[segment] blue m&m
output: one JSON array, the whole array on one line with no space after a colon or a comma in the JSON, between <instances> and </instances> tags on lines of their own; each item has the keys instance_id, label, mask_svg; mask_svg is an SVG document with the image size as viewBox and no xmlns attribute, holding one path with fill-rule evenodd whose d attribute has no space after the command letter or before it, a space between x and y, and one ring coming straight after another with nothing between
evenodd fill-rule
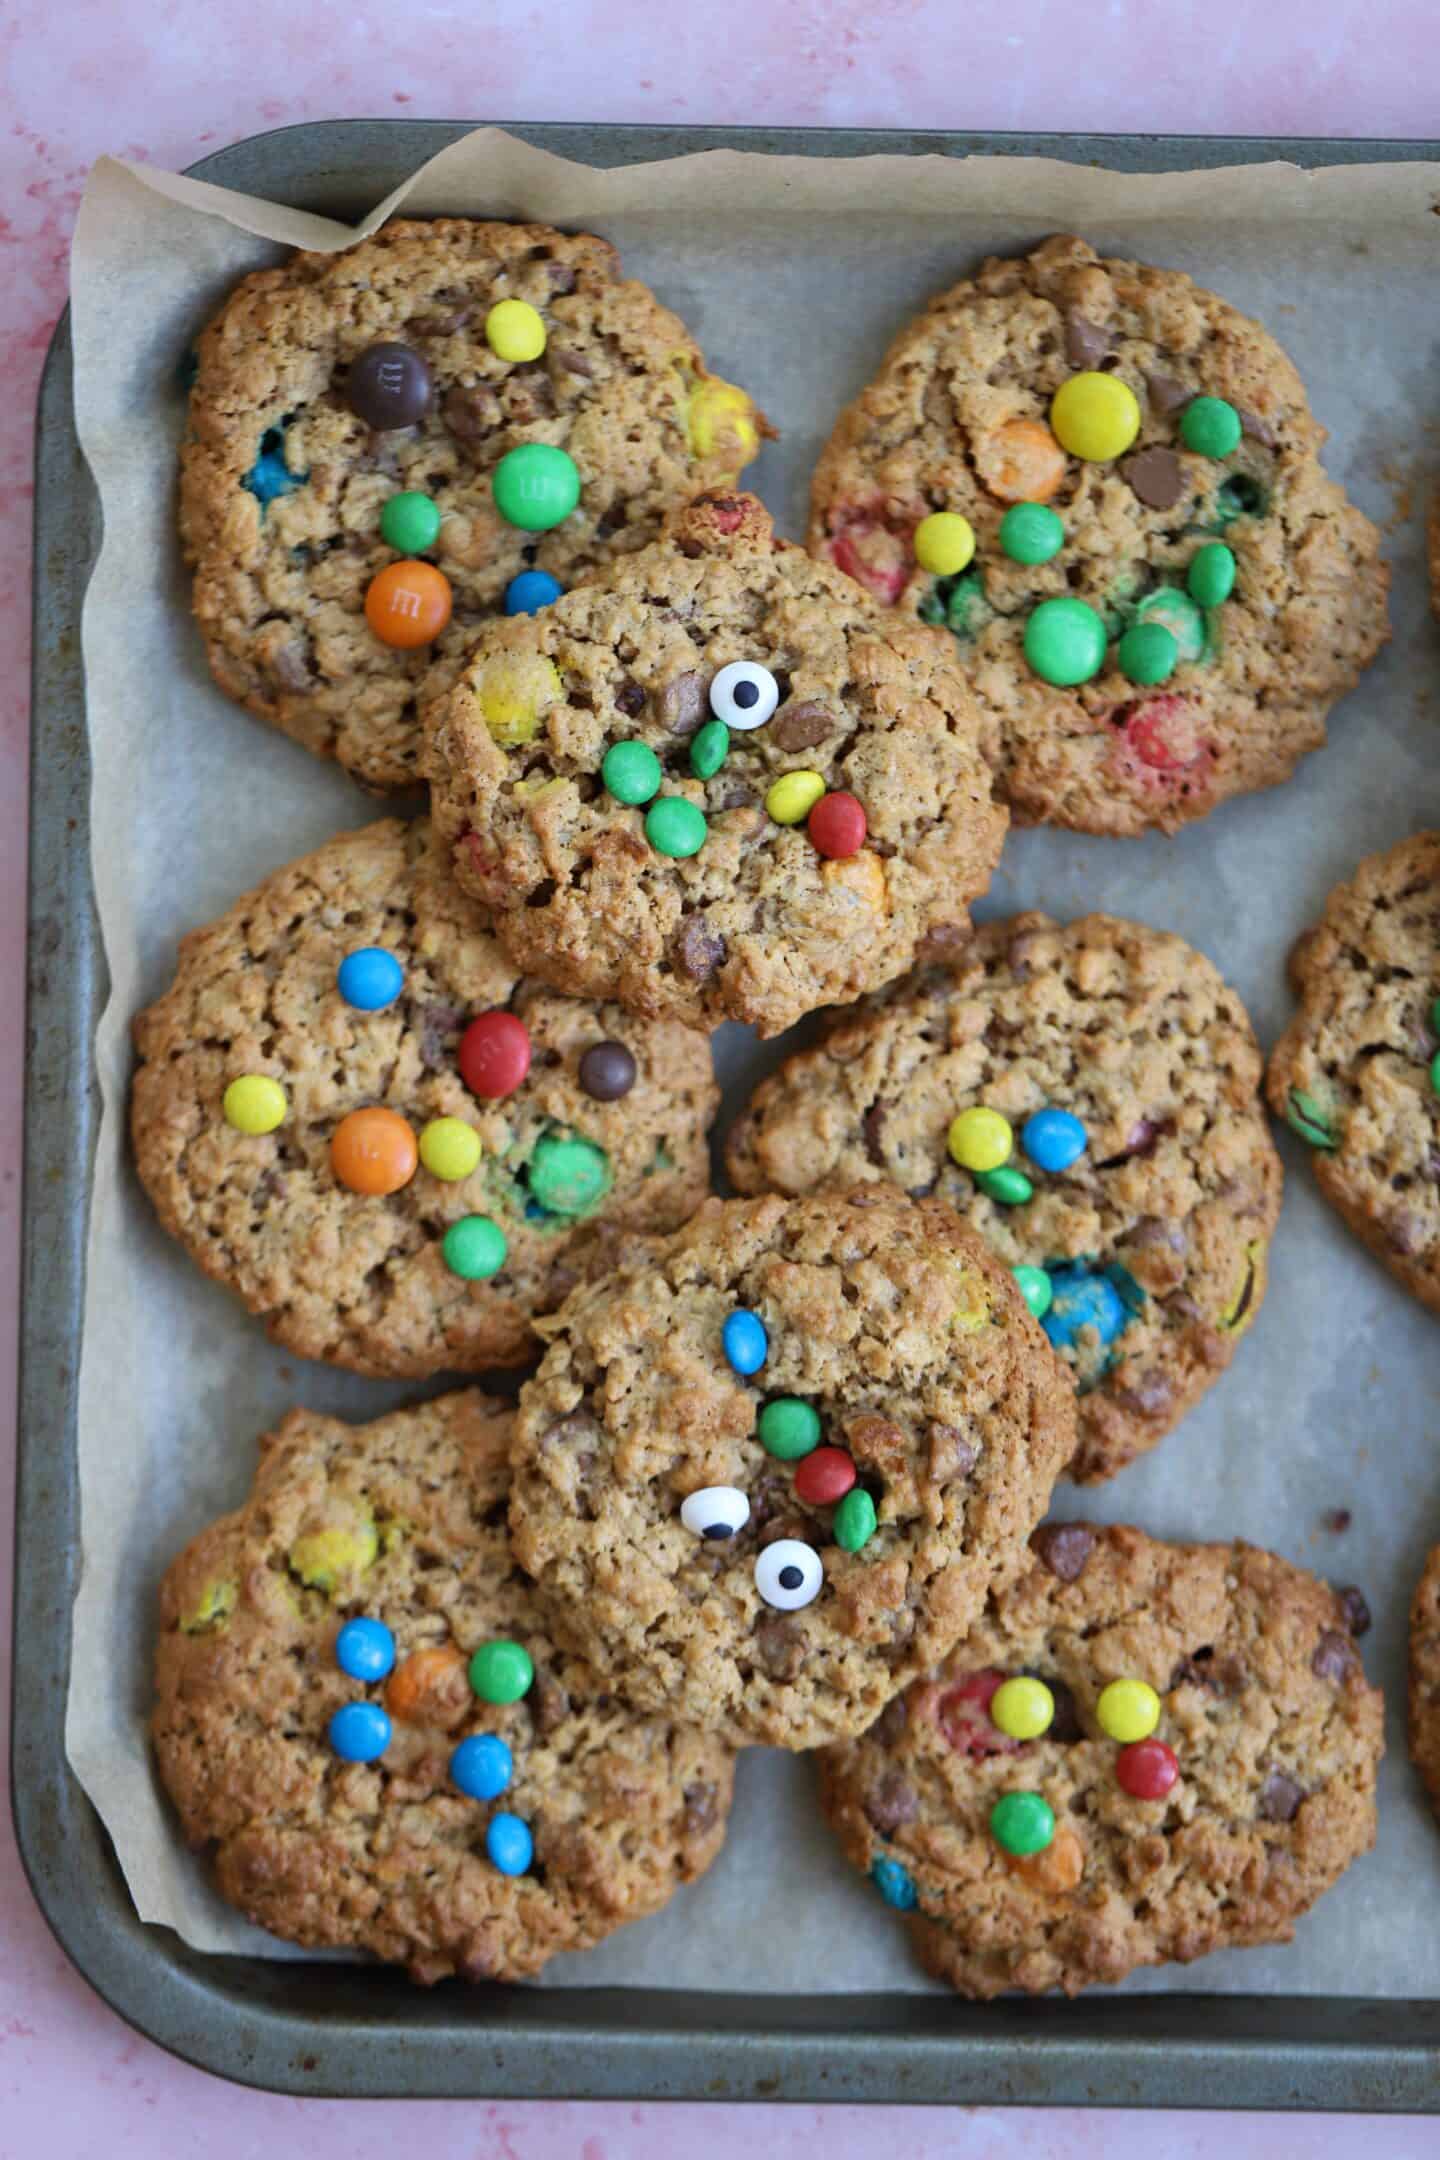
<instances>
[{"instance_id":1,"label":"blue m&m","mask_svg":"<svg viewBox=\"0 0 1440 2160\"><path fill-rule=\"evenodd\" d=\"M337 972L337 987L346 1004L364 1011L377 1011L392 1003L400 994L404 981L404 972L400 962L391 952L379 947L360 948L346 955Z\"/></svg>"},{"instance_id":2,"label":"blue m&m","mask_svg":"<svg viewBox=\"0 0 1440 2160\"><path fill-rule=\"evenodd\" d=\"M747 1309L738 1309L727 1317L722 1330L722 1344L725 1355L732 1369L743 1376L751 1375L763 1366L768 1355L768 1334L762 1322L754 1312Z\"/></svg>"},{"instance_id":3,"label":"blue m&m","mask_svg":"<svg viewBox=\"0 0 1440 2160\"><path fill-rule=\"evenodd\" d=\"M506 1790L512 1779L513 1763L511 1752L505 1741L497 1736L488 1734L468 1737L455 1748L450 1759L450 1777L457 1788L468 1797L481 1801L493 1800Z\"/></svg>"},{"instance_id":4,"label":"blue m&m","mask_svg":"<svg viewBox=\"0 0 1440 2160\"><path fill-rule=\"evenodd\" d=\"M1107 1346L1121 1334L1131 1316L1117 1286L1105 1275L1093 1272L1080 1264L1050 1268L1049 1277L1052 1294L1050 1306L1041 1316L1041 1324L1052 1345L1061 1349L1075 1346L1082 1330L1093 1329L1101 1344Z\"/></svg>"},{"instance_id":5,"label":"blue m&m","mask_svg":"<svg viewBox=\"0 0 1440 2160\"><path fill-rule=\"evenodd\" d=\"M336 1660L341 1670L351 1677L364 1682L383 1680L395 1666L396 1646L392 1631L383 1623L370 1617L360 1617L347 1622L342 1628L336 1641Z\"/></svg>"},{"instance_id":6,"label":"blue m&m","mask_svg":"<svg viewBox=\"0 0 1440 2160\"><path fill-rule=\"evenodd\" d=\"M1063 1110L1048 1107L1033 1114L1021 1129L1021 1144L1025 1155L1039 1168L1048 1172L1062 1172L1071 1166L1085 1150L1087 1143L1086 1130L1078 1118Z\"/></svg>"},{"instance_id":7,"label":"blue m&m","mask_svg":"<svg viewBox=\"0 0 1440 2160\"><path fill-rule=\"evenodd\" d=\"M559 580L545 570L528 569L517 574L507 585L503 598L503 610L506 616L530 615L551 604L562 595L564 589Z\"/></svg>"},{"instance_id":8,"label":"blue m&m","mask_svg":"<svg viewBox=\"0 0 1440 2160\"><path fill-rule=\"evenodd\" d=\"M367 1702L353 1702L343 1706L333 1714L328 1727L330 1746L344 1761L367 1764L382 1755L390 1743L392 1729L389 1716L379 1705Z\"/></svg>"},{"instance_id":9,"label":"blue m&m","mask_svg":"<svg viewBox=\"0 0 1440 2160\"><path fill-rule=\"evenodd\" d=\"M872 1864L870 1875L886 1904L897 1911L911 1911L917 1905L917 1893L915 1883L902 1863L886 1856L879 1856Z\"/></svg>"},{"instance_id":10,"label":"blue m&m","mask_svg":"<svg viewBox=\"0 0 1440 2160\"><path fill-rule=\"evenodd\" d=\"M494 1815L486 1828L485 1843L488 1857L499 1872L508 1876L517 1876L526 1872L533 1858L533 1839L528 1826L517 1816L504 1812Z\"/></svg>"}]
</instances>

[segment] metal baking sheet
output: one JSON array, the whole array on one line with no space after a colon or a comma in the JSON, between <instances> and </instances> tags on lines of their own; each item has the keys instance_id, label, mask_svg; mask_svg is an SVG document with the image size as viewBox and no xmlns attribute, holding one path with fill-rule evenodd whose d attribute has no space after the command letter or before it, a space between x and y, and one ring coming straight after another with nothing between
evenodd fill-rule
<instances>
[{"instance_id":1,"label":"metal baking sheet","mask_svg":"<svg viewBox=\"0 0 1440 2160\"><path fill-rule=\"evenodd\" d=\"M74 1398L86 1215L97 1104L76 1087L106 990L89 886L86 814L88 775L78 644L79 609L97 534L94 498L70 420L68 333L60 327L42 386L36 501L36 643L22 1412L16 1596L25 1653L14 1686L14 1803L22 1853L44 1910L70 1954L113 2005L162 2044L219 2073L288 2091L355 2095L756 2097L1092 2104L1424 2108L1438 2097L1434 2002L1163 1994L978 2007L920 1995L750 1997L601 1988L416 1992L401 1977L361 1967L200 1956L136 1918L102 1830L64 1763L62 1729L78 1546ZM1434 144L1256 142L539 127L513 131L563 155L611 165L725 145L826 156L912 151L1049 155L1139 172L1287 157L1302 165L1435 156ZM315 124L250 140L203 162L196 174L235 188L351 217L465 128L400 121Z\"/></svg>"}]
</instances>

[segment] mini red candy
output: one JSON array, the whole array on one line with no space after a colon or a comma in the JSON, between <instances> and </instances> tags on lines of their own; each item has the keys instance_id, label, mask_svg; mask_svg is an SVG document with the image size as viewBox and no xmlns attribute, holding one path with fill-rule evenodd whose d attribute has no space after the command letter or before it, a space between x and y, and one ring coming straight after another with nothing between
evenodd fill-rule
<instances>
[{"instance_id":1,"label":"mini red candy","mask_svg":"<svg viewBox=\"0 0 1440 2160\"><path fill-rule=\"evenodd\" d=\"M808 1505L833 1505L855 1486L857 1475L856 1467L850 1455L843 1448L823 1446L815 1449L800 1461L795 1472L794 1487L797 1497Z\"/></svg>"},{"instance_id":2,"label":"mini red candy","mask_svg":"<svg viewBox=\"0 0 1440 2160\"><path fill-rule=\"evenodd\" d=\"M1020 1753L1025 1744L1002 1733L989 1717L991 1699L1007 1676L1003 1671L988 1667L967 1676L940 1692L934 1714L948 1744L971 1759L981 1760L1000 1755Z\"/></svg>"},{"instance_id":3,"label":"mini red candy","mask_svg":"<svg viewBox=\"0 0 1440 2160\"><path fill-rule=\"evenodd\" d=\"M499 1100L512 1094L524 1081L531 1063L531 1042L523 1022L505 1010L497 1010L482 1014L469 1023L459 1041L457 1056L460 1073L473 1094L485 1100Z\"/></svg>"},{"instance_id":4,"label":"mini red candy","mask_svg":"<svg viewBox=\"0 0 1440 2160\"><path fill-rule=\"evenodd\" d=\"M823 795L809 814L807 829L812 843L820 854L831 859L846 859L856 854L864 844L867 834L866 814L858 799L848 792L840 791Z\"/></svg>"},{"instance_id":5,"label":"mini red candy","mask_svg":"<svg viewBox=\"0 0 1440 2160\"><path fill-rule=\"evenodd\" d=\"M1179 1765L1175 1752L1165 1743L1153 1737L1124 1746L1116 1759L1116 1778L1122 1789L1131 1796L1143 1800L1163 1799L1179 1779Z\"/></svg>"}]
</instances>

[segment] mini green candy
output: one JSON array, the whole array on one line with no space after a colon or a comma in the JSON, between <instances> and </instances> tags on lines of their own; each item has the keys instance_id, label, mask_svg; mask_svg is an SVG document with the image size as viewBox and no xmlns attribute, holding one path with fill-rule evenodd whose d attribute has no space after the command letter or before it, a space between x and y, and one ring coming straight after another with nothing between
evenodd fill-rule
<instances>
[{"instance_id":1,"label":"mini green candy","mask_svg":"<svg viewBox=\"0 0 1440 2160\"><path fill-rule=\"evenodd\" d=\"M498 1225L488 1217L472 1215L460 1219L449 1226L442 1241L442 1254L448 1270L465 1281L484 1281L496 1274L503 1265L507 1254L506 1240Z\"/></svg>"},{"instance_id":2,"label":"mini green candy","mask_svg":"<svg viewBox=\"0 0 1440 2160\"><path fill-rule=\"evenodd\" d=\"M1206 626L1204 616L1187 593L1174 586L1161 586L1138 603L1134 611L1134 622L1160 625L1175 639L1179 662L1196 662L1203 656L1206 645Z\"/></svg>"},{"instance_id":3,"label":"mini green candy","mask_svg":"<svg viewBox=\"0 0 1440 2160\"><path fill-rule=\"evenodd\" d=\"M1285 1112L1287 1122L1295 1132L1311 1146L1325 1152L1335 1152L1339 1145L1334 1130L1321 1107L1310 1095L1298 1089L1291 1089Z\"/></svg>"},{"instance_id":4,"label":"mini green candy","mask_svg":"<svg viewBox=\"0 0 1440 2160\"><path fill-rule=\"evenodd\" d=\"M714 775L725 762L730 745L730 732L726 723L718 719L712 719L699 728L692 741L690 756L691 772L699 779L706 780Z\"/></svg>"},{"instance_id":5,"label":"mini green candy","mask_svg":"<svg viewBox=\"0 0 1440 2160\"><path fill-rule=\"evenodd\" d=\"M1033 1183L1023 1172L1010 1164L996 1169L976 1174L975 1183L990 1198L1001 1205L1016 1206L1029 1202L1033 1196Z\"/></svg>"},{"instance_id":6,"label":"mini green candy","mask_svg":"<svg viewBox=\"0 0 1440 2160\"><path fill-rule=\"evenodd\" d=\"M1227 400L1201 395L1185 406L1180 423L1180 436L1187 449L1214 460L1230 456L1241 442L1242 425L1238 412Z\"/></svg>"},{"instance_id":7,"label":"mini green candy","mask_svg":"<svg viewBox=\"0 0 1440 2160\"><path fill-rule=\"evenodd\" d=\"M1012 504L1003 517L999 529L999 541L1002 552L1016 563L1032 566L1048 563L1059 552L1064 542L1064 526L1059 516L1044 504L1030 502Z\"/></svg>"},{"instance_id":8,"label":"mini green candy","mask_svg":"<svg viewBox=\"0 0 1440 2160\"><path fill-rule=\"evenodd\" d=\"M1044 1268L1019 1264L1013 1271L1017 1283L1032 1313L1037 1319L1041 1319L1049 1309L1053 1299L1053 1288L1049 1274Z\"/></svg>"},{"instance_id":9,"label":"mini green candy","mask_svg":"<svg viewBox=\"0 0 1440 2160\"><path fill-rule=\"evenodd\" d=\"M1035 675L1057 687L1073 687L1093 679L1104 666L1107 641L1104 622L1092 607L1074 598L1060 597L1042 601L1029 617L1024 634L1024 655Z\"/></svg>"},{"instance_id":10,"label":"mini green candy","mask_svg":"<svg viewBox=\"0 0 1440 2160\"><path fill-rule=\"evenodd\" d=\"M479 1699L494 1705L509 1704L522 1699L532 1684L534 1676L533 1660L522 1644L506 1639L495 1639L479 1645L468 1664L471 1689Z\"/></svg>"},{"instance_id":11,"label":"mini green candy","mask_svg":"<svg viewBox=\"0 0 1440 2160\"><path fill-rule=\"evenodd\" d=\"M441 529L441 512L430 496L418 491L406 491L395 494L386 501L381 514L381 533L387 544L405 556L416 556L433 547Z\"/></svg>"},{"instance_id":12,"label":"mini green candy","mask_svg":"<svg viewBox=\"0 0 1440 2160\"><path fill-rule=\"evenodd\" d=\"M1054 1812L1042 1795L1032 1792L1010 1792L999 1798L990 1812L989 1825L993 1837L1002 1850L1015 1856L1027 1856L1046 1850L1052 1842L1055 1834Z\"/></svg>"},{"instance_id":13,"label":"mini green candy","mask_svg":"<svg viewBox=\"0 0 1440 2160\"><path fill-rule=\"evenodd\" d=\"M548 1214L576 1218L594 1206L609 1188L613 1178L607 1153L584 1138L544 1134L537 1142L530 1161L526 1180L531 1199Z\"/></svg>"},{"instance_id":14,"label":"mini green candy","mask_svg":"<svg viewBox=\"0 0 1440 2160\"><path fill-rule=\"evenodd\" d=\"M1152 686L1166 681L1173 672L1179 658L1179 648L1175 636L1161 623L1140 621L1126 631L1119 642L1117 656L1120 668L1130 682L1143 686Z\"/></svg>"},{"instance_id":15,"label":"mini green candy","mask_svg":"<svg viewBox=\"0 0 1440 2160\"><path fill-rule=\"evenodd\" d=\"M763 1407L758 1422L759 1438L767 1453L781 1461L795 1461L811 1453L820 1442L821 1420L812 1405L798 1398L776 1397Z\"/></svg>"},{"instance_id":16,"label":"mini green candy","mask_svg":"<svg viewBox=\"0 0 1440 2160\"><path fill-rule=\"evenodd\" d=\"M682 796L666 796L653 803L645 818L646 837L658 853L673 858L693 857L704 844L708 830L705 813Z\"/></svg>"},{"instance_id":17,"label":"mini green candy","mask_svg":"<svg viewBox=\"0 0 1440 2160\"><path fill-rule=\"evenodd\" d=\"M639 805L650 801L658 791L662 777L660 762L654 751L646 744L637 740L616 742L607 751L602 762L601 776L608 793L626 805Z\"/></svg>"},{"instance_id":18,"label":"mini green candy","mask_svg":"<svg viewBox=\"0 0 1440 2160\"><path fill-rule=\"evenodd\" d=\"M832 1521L832 1534L837 1545L847 1552L859 1552L875 1532L877 1524L875 1505L869 1493L857 1485L844 1495L836 1508Z\"/></svg>"},{"instance_id":19,"label":"mini green candy","mask_svg":"<svg viewBox=\"0 0 1440 2160\"><path fill-rule=\"evenodd\" d=\"M1207 609L1222 605L1231 596L1236 576L1236 559L1231 549L1222 542L1211 542L1200 548L1190 562L1186 580L1188 595L1201 607Z\"/></svg>"}]
</instances>

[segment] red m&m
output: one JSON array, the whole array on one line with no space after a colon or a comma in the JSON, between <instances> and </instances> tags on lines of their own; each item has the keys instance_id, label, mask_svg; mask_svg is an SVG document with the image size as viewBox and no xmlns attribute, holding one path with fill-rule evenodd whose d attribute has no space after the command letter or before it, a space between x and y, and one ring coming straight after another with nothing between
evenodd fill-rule
<instances>
[{"instance_id":1,"label":"red m&m","mask_svg":"<svg viewBox=\"0 0 1440 2160\"><path fill-rule=\"evenodd\" d=\"M1132 1797L1142 1800L1157 1800L1166 1797L1179 1778L1179 1765L1174 1751L1162 1741L1150 1737L1122 1748L1116 1760L1116 1778L1122 1789Z\"/></svg>"},{"instance_id":2,"label":"red m&m","mask_svg":"<svg viewBox=\"0 0 1440 2160\"><path fill-rule=\"evenodd\" d=\"M867 834L866 813L857 798L848 792L839 791L824 794L808 815L807 830L812 843L821 855L833 859L846 859L856 854L864 844Z\"/></svg>"},{"instance_id":3,"label":"red m&m","mask_svg":"<svg viewBox=\"0 0 1440 2160\"><path fill-rule=\"evenodd\" d=\"M523 1082L530 1067L532 1051L529 1035L522 1022L508 1011L494 1010L472 1019L459 1040L457 1059L462 1077L472 1093L485 1100L499 1100L512 1094Z\"/></svg>"},{"instance_id":4,"label":"red m&m","mask_svg":"<svg viewBox=\"0 0 1440 2160\"><path fill-rule=\"evenodd\" d=\"M837 1504L856 1484L857 1472L853 1459L845 1450L831 1446L822 1446L814 1450L799 1463L795 1472L794 1487L798 1499L810 1506Z\"/></svg>"}]
</instances>

